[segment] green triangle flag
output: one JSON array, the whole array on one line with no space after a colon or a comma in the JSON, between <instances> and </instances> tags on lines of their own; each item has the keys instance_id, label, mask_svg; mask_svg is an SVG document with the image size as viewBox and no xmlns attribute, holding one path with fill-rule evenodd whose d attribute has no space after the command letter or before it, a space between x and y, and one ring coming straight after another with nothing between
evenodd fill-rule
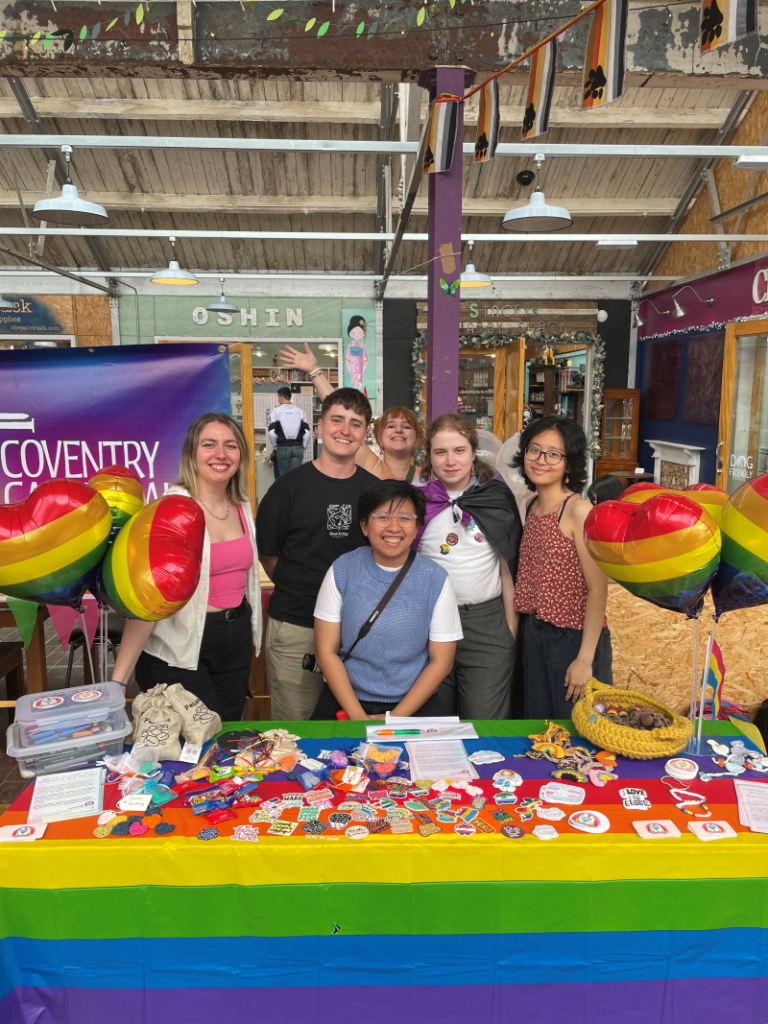
<instances>
[{"instance_id":1,"label":"green triangle flag","mask_svg":"<svg viewBox=\"0 0 768 1024\"><path fill-rule=\"evenodd\" d=\"M11 611L24 644L26 650L29 646L37 618L38 604L34 601L6 596L6 600Z\"/></svg>"}]
</instances>

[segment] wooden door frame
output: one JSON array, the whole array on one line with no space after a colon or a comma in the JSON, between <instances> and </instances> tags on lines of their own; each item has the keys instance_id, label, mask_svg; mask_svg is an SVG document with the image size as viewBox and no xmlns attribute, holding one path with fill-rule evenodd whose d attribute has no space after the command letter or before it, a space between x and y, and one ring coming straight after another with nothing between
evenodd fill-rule
<instances>
[{"instance_id":1,"label":"wooden door frame","mask_svg":"<svg viewBox=\"0 0 768 1024\"><path fill-rule=\"evenodd\" d=\"M252 510L255 517L257 508L255 467L252 368L252 355L251 342L243 342L230 339L213 337L205 338L167 337L156 336L154 340L158 344L191 343L218 344L221 352L226 347L230 355L235 354L240 355L241 365L241 385L242 427L251 452L251 457L248 468L248 482ZM243 384L248 381L248 401L244 401Z\"/></svg>"},{"instance_id":2,"label":"wooden door frame","mask_svg":"<svg viewBox=\"0 0 768 1024\"><path fill-rule=\"evenodd\" d=\"M733 411L733 391L737 345L739 338L754 335L768 335L768 319L747 321L730 322L726 325L722 375L718 432L718 442L716 450L716 485L726 491L731 450L731 427Z\"/></svg>"}]
</instances>

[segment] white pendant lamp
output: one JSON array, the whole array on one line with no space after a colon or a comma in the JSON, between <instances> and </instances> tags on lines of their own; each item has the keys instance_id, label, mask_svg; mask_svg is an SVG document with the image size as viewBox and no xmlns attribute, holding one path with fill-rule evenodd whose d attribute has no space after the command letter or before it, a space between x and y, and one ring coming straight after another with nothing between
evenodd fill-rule
<instances>
[{"instance_id":1,"label":"white pendant lamp","mask_svg":"<svg viewBox=\"0 0 768 1024\"><path fill-rule=\"evenodd\" d=\"M0 310L7 310L16 308L16 303L12 301L7 300L0 294Z\"/></svg>"},{"instance_id":2,"label":"white pendant lamp","mask_svg":"<svg viewBox=\"0 0 768 1024\"><path fill-rule=\"evenodd\" d=\"M529 202L526 206L514 208L508 211L502 222L502 229L523 233L537 233L549 231L561 230L571 226L573 222L569 212L566 208L547 204L543 191L538 186L530 196Z\"/></svg>"},{"instance_id":3,"label":"white pendant lamp","mask_svg":"<svg viewBox=\"0 0 768 1024\"><path fill-rule=\"evenodd\" d=\"M476 271L472 259L472 254L475 241L469 240L469 261L464 272L460 274L461 289L487 287L493 284L490 276Z\"/></svg>"},{"instance_id":4,"label":"white pendant lamp","mask_svg":"<svg viewBox=\"0 0 768 1024\"><path fill-rule=\"evenodd\" d=\"M207 311L217 313L221 312L228 313L240 313L240 307L234 305L226 300L224 293L224 288L225 278L220 277L221 292L219 300L210 304L206 307Z\"/></svg>"},{"instance_id":5,"label":"white pendant lamp","mask_svg":"<svg viewBox=\"0 0 768 1024\"><path fill-rule=\"evenodd\" d=\"M178 261L173 257L170 262L167 270L160 271L150 280L155 283L172 286L180 286L195 285L199 283L197 278L192 274L185 270L181 269ZM175 248L176 238L172 235L169 239L172 247L172 253L175 253Z\"/></svg>"},{"instance_id":6,"label":"white pendant lamp","mask_svg":"<svg viewBox=\"0 0 768 1024\"><path fill-rule=\"evenodd\" d=\"M521 233L536 233L559 230L569 227L574 223L567 208L547 204L543 190L537 185L526 206L513 208L506 213L501 225L503 229ZM517 176L518 183L531 184L532 172L528 171ZM546 159L545 154L536 154L534 161L538 172Z\"/></svg>"},{"instance_id":7,"label":"white pendant lamp","mask_svg":"<svg viewBox=\"0 0 768 1024\"><path fill-rule=\"evenodd\" d=\"M105 209L98 204L89 202L80 198L76 187L72 182L70 176L70 159L73 147L63 144L61 151L65 157L67 177L59 197L40 200L35 205L32 211L32 216L39 220L58 225L84 227L102 227L108 220L108 215Z\"/></svg>"}]
</instances>

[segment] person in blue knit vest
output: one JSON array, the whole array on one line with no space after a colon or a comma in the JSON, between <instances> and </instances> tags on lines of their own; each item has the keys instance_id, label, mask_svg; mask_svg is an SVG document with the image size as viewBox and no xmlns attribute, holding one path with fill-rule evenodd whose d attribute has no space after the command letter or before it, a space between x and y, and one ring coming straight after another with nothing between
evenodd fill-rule
<instances>
[{"instance_id":1,"label":"person in blue knit vest","mask_svg":"<svg viewBox=\"0 0 768 1024\"><path fill-rule=\"evenodd\" d=\"M383 719L387 711L398 716L428 716L440 713L435 691L452 667L457 641L463 637L455 593L444 569L427 557L409 552L417 532L424 521L426 508L423 494L405 481L383 480L367 489L358 500L358 519L369 544L336 558L325 577L315 607L315 648L317 663L326 680L311 719L332 721L342 708L352 720ZM360 632L409 558L409 566L399 586L364 636Z\"/></svg>"}]
</instances>

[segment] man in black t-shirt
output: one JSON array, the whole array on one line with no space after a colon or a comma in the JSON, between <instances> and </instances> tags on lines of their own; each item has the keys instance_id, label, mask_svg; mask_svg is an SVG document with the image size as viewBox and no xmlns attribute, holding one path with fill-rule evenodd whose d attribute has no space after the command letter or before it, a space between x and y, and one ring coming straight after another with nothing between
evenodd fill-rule
<instances>
[{"instance_id":1,"label":"man in black t-shirt","mask_svg":"<svg viewBox=\"0 0 768 1024\"><path fill-rule=\"evenodd\" d=\"M276 586L270 601L266 646L267 672L273 720L309 720L323 685L323 676L302 669L302 660L307 653L314 653L314 607L322 581L333 560L365 543L357 518L357 504L360 494L378 481L376 477L354 464L354 459L365 438L371 418L371 408L367 398L354 388L343 388L330 393L323 402L317 433L323 444L319 458L277 479L259 505L256 522L259 559Z\"/></svg>"}]
</instances>

